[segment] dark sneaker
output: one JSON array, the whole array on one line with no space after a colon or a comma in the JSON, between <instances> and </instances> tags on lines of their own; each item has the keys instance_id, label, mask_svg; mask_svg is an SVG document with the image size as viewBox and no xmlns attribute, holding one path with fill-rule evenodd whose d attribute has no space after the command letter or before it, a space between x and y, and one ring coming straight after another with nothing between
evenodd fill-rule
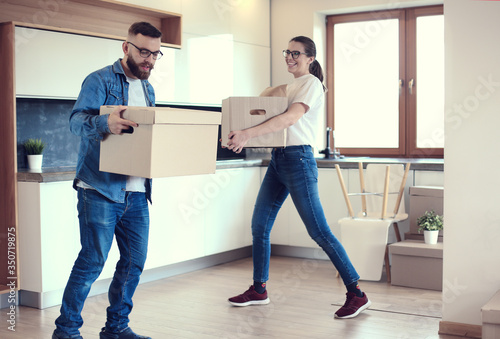
<instances>
[{"instance_id":1,"label":"dark sneaker","mask_svg":"<svg viewBox=\"0 0 500 339\"><path fill-rule=\"evenodd\" d=\"M152 339L149 337L135 334L131 329L132 328L128 327L125 330L119 333L113 333L106 330L106 328L102 328L101 333L100 331L99 338L102 339Z\"/></svg>"},{"instance_id":2,"label":"dark sneaker","mask_svg":"<svg viewBox=\"0 0 500 339\"><path fill-rule=\"evenodd\" d=\"M229 303L234 306L241 306L258 305L262 305L269 304L270 300L267 295L267 291L264 291L264 293L260 294L256 292L252 284L249 289L242 294L228 299Z\"/></svg>"},{"instance_id":3,"label":"dark sneaker","mask_svg":"<svg viewBox=\"0 0 500 339\"><path fill-rule=\"evenodd\" d=\"M344 319L353 318L360 314L364 310L368 308L371 304L371 302L363 291L363 297L357 297L355 293L349 292L345 294L347 295L347 299L345 303L335 314L335 318Z\"/></svg>"},{"instance_id":4,"label":"dark sneaker","mask_svg":"<svg viewBox=\"0 0 500 339\"><path fill-rule=\"evenodd\" d=\"M61 335L57 333L57 330L55 330L52 335L52 339L82 339L84 338L80 335L66 336Z\"/></svg>"}]
</instances>

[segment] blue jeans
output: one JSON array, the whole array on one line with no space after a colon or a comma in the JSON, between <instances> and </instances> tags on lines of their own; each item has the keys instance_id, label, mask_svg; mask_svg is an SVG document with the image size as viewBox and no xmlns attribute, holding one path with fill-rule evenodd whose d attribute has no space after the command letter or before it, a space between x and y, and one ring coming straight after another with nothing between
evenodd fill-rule
<instances>
[{"instance_id":1,"label":"blue jeans","mask_svg":"<svg viewBox=\"0 0 500 339\"><path fill-rule=\"evenodd\" d=\"M254 281L263 282L267 281L269 277L269 264L271 251L270 240L270 233L278 213L283 203L289 194L310 236L326 253L338 271L346 286L360 279L358 275L342 245L333 234L326 220L320 200L318 189L318 169L311 147L303 145L283 148L277 148L272 151L272 158L261 186L255 206L252 221Z\"/></svg>"},{"instance_id":2,"label":"blue jeans","mask_svg":"<svg viewBox=\"0 0 500 339\"><path fill-rule=\"evenodd\" d=\"M70 337L79 335L79 329L83 324L81 312L93 282L98 278L106 261L115 235L120 253L120 257L110 286L108 296L110 305L107 309L107 317L106 328L112 332L120 332L128 327L128 318L133 306L132 297L138 284L146 259L149 230L149 210L145 193L133 192L126 192L124 204L113 202L94 190L78 188L78 209L80 225L80 239L82 247L75 262L64 292L61 309L61 314L56 320L56 333L62 337Z\"/></svg>"}]
</instances>

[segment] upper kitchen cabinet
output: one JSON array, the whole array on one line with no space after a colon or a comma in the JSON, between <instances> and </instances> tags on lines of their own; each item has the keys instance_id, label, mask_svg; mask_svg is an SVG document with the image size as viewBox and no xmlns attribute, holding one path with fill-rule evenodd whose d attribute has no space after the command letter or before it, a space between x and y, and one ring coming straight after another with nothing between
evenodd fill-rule
<instances>
[{"instance_id":1,"label":"upper kitchen cabinet","mask_svg":"<svg viewBox=\"0 0 500 339\"><path fill-rule=\"evenodd\" d=\"M112 63L123 56L122 47L122 41L90 37L79 35L69 35L65 33L41 30L22 27L15 27L15 34L16 47L15 51L16 85L16 97L37 97L59 99L76 99L80 91L81 85L87 75Z\"/></svg>"},{"instance_id":2,"label":"upper kitchen cabinet","mask_svg":"<svg viewBox=\"0 0 500 339\"><path fill-rule=\"evenodd\" d=\"M147 21L159 28L162 32L162 46L177 48L181 48L182 18L181 14L173 13L112 0L59 0L43 1L21 0L3 0L0 4L0 22L13 21L16 26L22 26L99 37L124 40L130 24L137 21Z\"/></svg>"},{"instance_id":3,"label":"upper kitchen cabinet","mask_svg":"<svg viewBox=\"0 0 500 339\"><path fill-rule=\"evenodd\" d=\"M156 102L160 104L191 104L213 106L220 106L223 99L232 96L258 96L270 83L270 47L238 42L227 39L222 39L212 36L195 35L183 33L183 48L179 50L168 50L157 63L149 79L156 92Z\"/></svg>"},{"instance_id":4,"label":"upper kitchen cabinet","mask_svg":"<svg viewBox=\"0 0 500 339\"><path fill-rule=\"evenodd\" d=\"M215 0L211 1L201 0L190 0L190 5L183 8L183 15L191 19L184 23L183 30L187 34L209 36L216 38L231 40L237 42L269 47L270 45L270 4L269 0L255 0L251 1L241 0Z\"/></svg>"}]
</instances>

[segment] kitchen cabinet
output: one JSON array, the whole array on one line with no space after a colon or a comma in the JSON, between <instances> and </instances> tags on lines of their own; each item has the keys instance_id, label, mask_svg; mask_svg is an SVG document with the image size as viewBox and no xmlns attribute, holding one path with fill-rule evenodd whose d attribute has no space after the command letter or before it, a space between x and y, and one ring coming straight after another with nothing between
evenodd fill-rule
<instances>
[{"instance_id":1,"label":"kitchen cabinet","mask_svg":"<svg viewBox=\"0 0 500 339\"><path fill-rule=\"evenodd\" d=\"M15 71L17 47L31 42L35 37L16 35L16 27L25 27L119 40L123 40L131 22L145 20L160 28L163 32L162 46L176 48L181 48L181 30L182 15L119 2L112 0L101 1L97 0L73 0L41 2L26 0L7 0L0 3L0 71L2 78L0 85L0 115L2 119L0 126L0 156L2 160L0 167L0 234L0 294L11 293L19 288L20 280L18 276L18 251L17 176L16 110L16 76ZM62 61L58 55L52 55L52 72L45 80L58 71L58 63ZM35 64L38 52L28 56L34 58Z\"/></svg>"},{"instance_id":2,"label":"kitchen cabinet","mask_svg":"<svg viewBox=\"0 0 500 339\"><path fill-rule=\"evenodd\" d=\"M14 22L15 26L29 27L53 31L119 40L124 40L129 27L132 22L141 21L149 22L162 31L162 46L177 48L181 47L182 18L181 14L164 11L137 5L125 3L113 0L60 0L48 1L16 0L3 0L0 9L0 22ZM18 36L15 44L29 43L32 38L31 36Z\"/></svg>"},{"instance_id":3,"label":"kitchen cabinet","mask_svg":"<svg viewBox=\"0 0 500 339\"><path fill-rule=\"evenodd\" d=\"M312 248L318 248L318 245L310 237L293 203L292 199L288 197L278 215L275 225L271 234L271 240L273 244ZM338 219L348 216L346 205L340 186L337 174L335 169L318 168L318 182L320 198L326 218L332 231L336 237L340 238L338 223ZM344 177L347 177L349 169L342 169Z\"/></svg>"},{"instance_id":4,"label":"kitchen cabinet","mask_svg":"<svg viewBox=\"0 0 500 339\"><path fill-rule=\"evenodd\" d=\"M145 275L149 269L156 272L169 265L241 248L251 245L250 223L253 207L260 181L260 167L255 167L217 170L216 174L174 177L154 179L153 188L153 203L150 207L150 230L148 256L145 268ZM19 248L22 304L34 307L43 308L60 304L65 286L80 247L79 226L77 211L77 193L72 187L72 181L42 183L32 182L18 182L19 212ZM94 285L91 294L104 293L119 258L118 248L114 242L103 271Z\"/></svg>"},{"instance_id":5,"label":"kitchen cabinet","mask_svg":"<svg viewBox=\"0 0 500 339\"><path fill-rule=\"evenodd\" d=\"M82 83L88 74L113 63L122 55L122 41L77 35L69 35L64 33L21 27L15 27L15 38L26 36L31 37L27 42L18 43L16 47L16 97L22 97L64 99L77 99Z\"/></svg>"}]
</instances>

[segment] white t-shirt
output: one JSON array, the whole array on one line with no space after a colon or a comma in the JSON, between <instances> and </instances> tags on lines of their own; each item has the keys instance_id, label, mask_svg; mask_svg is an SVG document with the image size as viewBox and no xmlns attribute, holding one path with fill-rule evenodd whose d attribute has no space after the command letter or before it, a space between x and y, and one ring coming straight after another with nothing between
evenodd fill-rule
<instances>
[{"instance_id":1,"label":"white t-shirt","mask_svg":"<svg viewBox=\"0 0 500 339\"><path fill-rule=\"evenodd\" d=\"M129 101L128 106L139 106L143 107L147 106L146 101L145 95L141 81L138 79L134 79L127 77L127 80L129 84ZM145 178L132 176L128 176L126 184L126 191L139 192L146 192L145 182ZM77 186L88 189L94 189L93 187L82 181L78 179Z\"/></svg>"},{"instance_id":2,"label":"white t-shirt","mask_svg":"<svg viewBox=\"0 0 500 339\"><path fill-rule=\"evenodd\" d=\"M143 107L147 106L145 96L144 90L142 85L141 80L127 77L127 80L129 84L129 101L128 106L139 106ZM126 191L141 192L145 192L145 178L132 176L128 176L126 186Z\"/></svg>"},{"instance_id":3,"label":"white t-shirt","mask_svg":"<svg viewBox=\"0 0 500 339\"><path fill-rule=\"evenodd\" d=\"M310 107L307 111L296 123L288 128L287 133L287 146L302 145L310 145L313 147L318 147L318 136L321 135L321 127L319 123L320 119L324 113L324 95L323 86L320 80L315 76L311 74L307 74L293 80L293 82L287 86L288 107L294 103L302 103Z\"/></svg>"}]
</instances>

